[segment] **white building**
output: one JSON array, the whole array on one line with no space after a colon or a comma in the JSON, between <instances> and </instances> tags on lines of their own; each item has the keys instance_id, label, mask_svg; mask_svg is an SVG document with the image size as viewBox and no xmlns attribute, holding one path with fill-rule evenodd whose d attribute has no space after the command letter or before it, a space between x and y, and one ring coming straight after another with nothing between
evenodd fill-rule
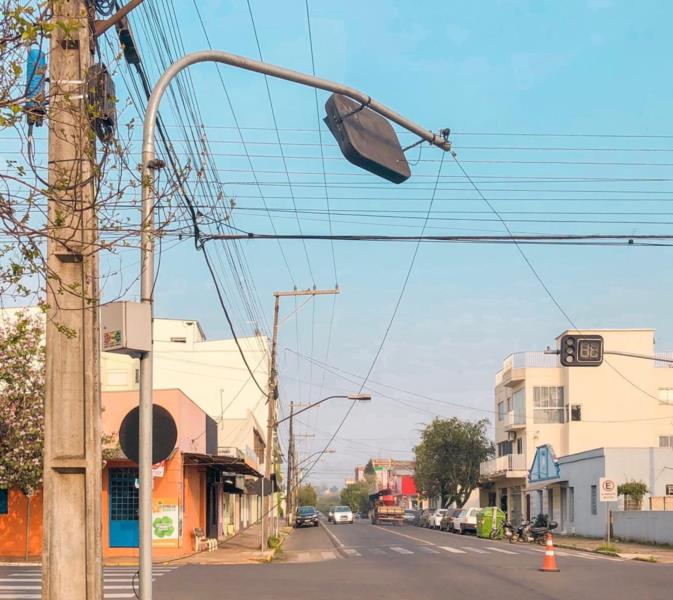
<instances>
[{"instance_id":1,"label":"white building","mask_svg":"<svg viewBox=\"0 0 673 600\"><path fill-rule=\"evenodd\" d=\"M673 371L671 363L606 354L603 364L598 367L561 367L557 356L539 352L517 352L506 358L496 377L494 409L496 413L496 458L481 464L481 505L501 507L515 523L531 516L531 495L527 489L527 477L537 447L550 444L558 458L601 447L665 447L673 444ZM582 330L584 334L603 335L605 351L627 352L672 359L673 353L655 353L654 329L625 329L621 330Z\"/></svg>"}]
</instances>

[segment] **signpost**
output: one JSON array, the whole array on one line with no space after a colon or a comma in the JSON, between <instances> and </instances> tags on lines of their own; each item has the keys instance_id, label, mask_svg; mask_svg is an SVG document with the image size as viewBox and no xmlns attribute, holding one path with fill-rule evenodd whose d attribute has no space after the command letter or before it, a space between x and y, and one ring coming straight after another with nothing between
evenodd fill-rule
<instances>
[{"instance_id":1,"label":"signpost","mask_svg":"<svg viewBox=\"0 0 673 600\"><path fill-rule=\"evenodd\" d=\"M607 514L607 544L610 545L610 533L611 511L609 503L612 502L616 502L618 499L617 484L614 479L604 478L599 478L599 501L608 503L606 510Z\"/></svg>"}]
</instances>

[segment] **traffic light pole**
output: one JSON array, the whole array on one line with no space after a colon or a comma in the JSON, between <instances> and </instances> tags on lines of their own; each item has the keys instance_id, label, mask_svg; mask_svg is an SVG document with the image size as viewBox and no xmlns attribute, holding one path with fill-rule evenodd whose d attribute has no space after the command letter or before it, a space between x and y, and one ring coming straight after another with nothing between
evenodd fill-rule
<instances>
[{"instance_id":1,"label":"traffic light pole","mask_svg":"<svg viewBox=\"0 0 673 600\"><path fill-rule=\"evenodd\" d=\"M152 305L153 283L154 224L153 217L153 166L155 162L155 133L160 102L170 83L181 71L194 64L206 62L222 63L237 68L259 73L315 88L346 96L413 133L429 143L446 151L450 150L450 142L441 135L433 133L387 107L361 91L332 81L222 51L208 50L190 53L177 60L163 73L154 87L146 108L143 127L142 164L142 188L141 291L142 301ZM151 600L151 502L152 392L151 377L152 349L141 359L140 380L140 446L141 450L140 461L140 570L141 600ZM267 456L271 445L267 443Z\"/></svg>"}]
</instances>

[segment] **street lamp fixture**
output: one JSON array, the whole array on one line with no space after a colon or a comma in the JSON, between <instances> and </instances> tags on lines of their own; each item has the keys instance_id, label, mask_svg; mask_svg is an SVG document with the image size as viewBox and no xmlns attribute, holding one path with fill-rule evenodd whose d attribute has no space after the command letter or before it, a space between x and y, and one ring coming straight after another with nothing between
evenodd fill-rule
<instances>
[{"instance_id":1,"label":"street lamp fixture","mask_svg":"<svg viewBox=\"0 0 673 600\"><path fill-rule=\"evenodd\" d=\"M357 402L370 402L372 399L371 395L365 394L352 394L348 395L332 395L310 404L296 411L292 411L290 415L275 422L274 426L276 427L280 424L286 421L331 399L345 399Z\"/></svg>"}]
</instances>

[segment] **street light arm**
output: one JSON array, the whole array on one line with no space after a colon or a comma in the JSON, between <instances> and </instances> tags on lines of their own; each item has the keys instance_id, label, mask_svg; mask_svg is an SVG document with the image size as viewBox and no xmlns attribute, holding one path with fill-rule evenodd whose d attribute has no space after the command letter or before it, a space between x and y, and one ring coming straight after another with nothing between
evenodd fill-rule
<instances>
[{"instance_id":1,"label":"street light arm","mask_svg":"<svg viewBox=\"0 0 673 600\"><path fill-rule=\"evenodd\" d=\"M275 427L284 422L302 413L331 399L340 398L348 400L349 396L341 395L335 395L333 396L329 396L309 405L304 407L297 411L295 411L290 415L286 417L275 422Z\"/></svg>"},{"instance_id":2,"label":"street light arm","mask_svg":"<svg viewBox=\"0 0 673 600\"><path fill-rule=\"evenodd\" d=\"M188 54L173 63L163 74L153 89L145 114L143 141L143 165L154 158L154 134L158 109L162 96L173 78L180 72L189 66L202 62L216 62L290 81L311 87L344 95L392 121L426 141L446 151L451 150L450 142L443 137L430 131L401 115L357 89L335 82L234 54L215 50L204 50Z\"/></svg>"}]
</instances>

